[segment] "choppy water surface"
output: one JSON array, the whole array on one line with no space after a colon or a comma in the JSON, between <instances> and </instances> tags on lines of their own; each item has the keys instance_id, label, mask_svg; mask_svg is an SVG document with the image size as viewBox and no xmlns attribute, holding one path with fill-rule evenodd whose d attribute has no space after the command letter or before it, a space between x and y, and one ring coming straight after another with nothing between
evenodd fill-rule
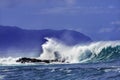
<instances>
[{"instance_id":1,"label":"choppy water surface","mask_svg":"<svg viewBox=\"0 0 120 80\"><path fill-rule=\"evenodd\" d=\"M1 66L0 69L0 80L120 80L120 62L118 61L110 61L112 62L98 63L94 63L88 64L90 63L84 64L86 63L82 64L55 64L43 65L45 64L39 65L29 65L13 66Z\"/></svg>"},{"instance_id":2,"label":"choppy water surface","mask_svg":"<svg viewBox=\"0 0 120 80\"><path fill-rule=\"evenodd\" d=\"M120 80L120 41L104 41L96 42L88 44L82 45L68 46L59 42L58 42L53 39L48 39L48 41L42 45L43 52L40 55L37 59L43 59L52 60L56 59L60 61L64 61L64 63L52 63L48 64L40 63L26 63L24 64L16 62L17 59L20 59L18 58L14 58L10 57L4 58L0 58L0 80Z\"/></svg>"}]
</instances>

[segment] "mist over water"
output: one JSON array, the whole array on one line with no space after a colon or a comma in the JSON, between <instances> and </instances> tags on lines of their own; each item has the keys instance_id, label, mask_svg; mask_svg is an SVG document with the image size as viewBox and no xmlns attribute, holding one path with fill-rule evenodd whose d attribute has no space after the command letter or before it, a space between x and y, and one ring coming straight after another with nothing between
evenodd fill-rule
<instances>
[{"instance_id":1,"label":"mist over water","mask_svg":"<svg viewBox=\"0 0 120 80\"><path fill-rule=\"evenodd\" d=\"M104 41L94 42L87 44L78 44L73 46L69 46L65 44L54 38L46 38L48 37L44 38L47 40L42 46L42 51L43 49L42 53L38 53L40 54L40 56L35 58L39 59L46 60L59 60L60 62L69 63L81 63L98 62L107 61L116 60L120 59L120 41ZM22 55L17 58L13 58L12 56L10 57L1 57L0 60L0 64L2 65L6 64L5 65L15 64L13 65L19 64L15 61L21 57L23 57L23 55ZM33 54L34 56L34 52L33 51L31 55Z\"/></svg>"},{"instance_id":2,"label":"mist over water","mask_svg":"<svg viewBox=\"0 0 120 80\"><path fill-rule=\"evenodd\" d=\"M77 79L82 80L118 80L120 79L119 74L120 76L120 61L119 63L120 57L120 41L104 41L94 42L87 44L78 44L73 46L69 46L65 44L54 38L46 38L47 41L42 45L43 52L42 53L41 52L39 57L35 57L38 59L56 60L55 59L59 60L59 62L47 64L48 63L20 63L15 61L22 57L18 57L16 58L10 57L4 57L0 58L0 79L3 80L20 80L18 79L25 80L31 80L29 79L35 80L33 79L40 80L47 80L60 79L69 80L73 79L73 80Z\"/></svg>"},{"instance_id":3,"label":"mist over water","mask_svg":"<svg viewBox=\"0 0 120 80\"><path fill-rule=\"evenodd\" d=\"M68 46L64 44L59 42L55 39L50 38L46 38L47 40L47 42L42 45L43 52L40 56L40 59L48 59L52 60L57 59L61 61L64 61L70 63L76 63L91 62L95 62L101 60L103 61L107 59L108 61L111 57L111 59L116 59L120 57L120 41L103 41L95 42L88 44L84 44L80 45L80 44L73 46ZM116 58L115 56L116 54Z\"/></svg>"}]
</instances>

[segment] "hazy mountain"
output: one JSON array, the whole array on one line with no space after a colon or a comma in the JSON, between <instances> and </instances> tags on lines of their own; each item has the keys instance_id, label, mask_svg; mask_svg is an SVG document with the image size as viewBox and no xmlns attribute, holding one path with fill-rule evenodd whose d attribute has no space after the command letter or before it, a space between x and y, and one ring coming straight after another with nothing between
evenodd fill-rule
<instances>
[{"instance_id":1,"label":"hazy mountain","mask_svg":"<svg viewBox=\"0 0 120 80\"><path fill-rule=\"evenodd\" d=\"M47 37L51 38L55 38L64 43L67 45L73 45L81 43L84 43L92 41L89 37L79 32L71 30L53 30L49 29L37 30L30 30L22 29L17 27L1 26L0 27L0 55L3 56L3 55L6 56L11 56L9 55L15 56L19 56L19 54L23 56L38 56L42 50L41 47L42 44L45 43L46 40L43 38Z\"/></svg>"}]
</instances>

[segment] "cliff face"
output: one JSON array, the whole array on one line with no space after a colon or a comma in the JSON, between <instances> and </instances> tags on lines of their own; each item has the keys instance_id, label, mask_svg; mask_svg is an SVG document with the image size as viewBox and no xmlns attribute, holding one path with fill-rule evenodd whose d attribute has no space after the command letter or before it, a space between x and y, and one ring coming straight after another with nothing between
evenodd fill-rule
<instances>
[{"instance_id":1,"label":"cliff face","mask_svg":"<svg viewBox=\"0 0 120 80\"><path fill-rule=\"evenodd\" d=\"M31 57L33 55L32 52L37 51L35 52L39 54L42 50L41 51L41 46L46 40L43 38L47 37L51 38L55 38L59 40L68 45L73 45L81 43L91 42L92 40L87 36L79 32L71 30L53 30L49 29L39 30L27 30L16 27L2 26L0 26L0 55L4 55L3 54L8 56L9 55L10 55L15 52L17 57L20 52L23 56L25 55L24 52L26 52L31 53ZM23 54L21 53L22 51L23 53ZM35 56L37 56L36 54Z\"/></svg>"}]
</instances>

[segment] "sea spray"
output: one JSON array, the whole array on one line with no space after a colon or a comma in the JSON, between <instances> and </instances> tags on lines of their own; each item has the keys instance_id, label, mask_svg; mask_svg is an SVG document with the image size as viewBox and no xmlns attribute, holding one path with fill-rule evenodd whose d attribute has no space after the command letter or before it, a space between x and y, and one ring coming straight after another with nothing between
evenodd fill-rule
<instances>
[{"instance_id":1,"label":"sea spray","mask_svg":"<svg viewBox=\"0 0 120 80\"><path fill-rule=\"evenodd\" d=\"M13 65L20 64L15 61L18 59L20 58L18 57L19 58L7 57L7 58L6 57L0 58L0 65Z\"/></svg>"},{"instance_id":2,"label":"sea spray","mask_svg":"<svg viewBox=\"0 0 120 80\"><path fill-rule=\"evenodd\" d=\"M72 63L81 63L90 61L94 61L95 63L95 60L98 61L102 58L96 59L96 58L100 57L102 55L107 53L107 55L104 55L104 59L111 55L116 55L120 56L119 53L120 55L120 41L103 41L95 42L85 45L87 44L83 45L78 45L80 44L73 46L68 46L62 43L57 41L56 39L50 38L46 38L47 42L42 45L43 53L41 53L40 58L41 59L48 59L50 60L57 59L61 61ZM104 50L110 48L108 47L112 47L109 49L114 49L116 51L112 51L108 53L106 52L103 52L103 50L106 51ZM114 53L117 51L117 54ZM109 51L111 50L107 50Z\"/></svg>"},{"instance_id":3,"label":"sea spray","mask_svg":"<svg viewBox=\"0 0 120 80\"><path fill-rule=\"evenodd\" d=\"M70 46L66 45L58 40L51 38L46 38L47 42L42 45L43 52L39 55L41 56L36 58L38 59L45 60L58 60L59 63L82 63L95 62L116 60L120 59L120 41L104 41L94 42L87 44L82 44L82 45L80 44L72 46ZM15 61L22 57L15 58L11 57L1 57L0 60L0 65L20 65L22 64ZM30 64L25 63L28 65ZM32 64L33 65L31 62L30 65Z\"/></svg>"}]
</instances>

